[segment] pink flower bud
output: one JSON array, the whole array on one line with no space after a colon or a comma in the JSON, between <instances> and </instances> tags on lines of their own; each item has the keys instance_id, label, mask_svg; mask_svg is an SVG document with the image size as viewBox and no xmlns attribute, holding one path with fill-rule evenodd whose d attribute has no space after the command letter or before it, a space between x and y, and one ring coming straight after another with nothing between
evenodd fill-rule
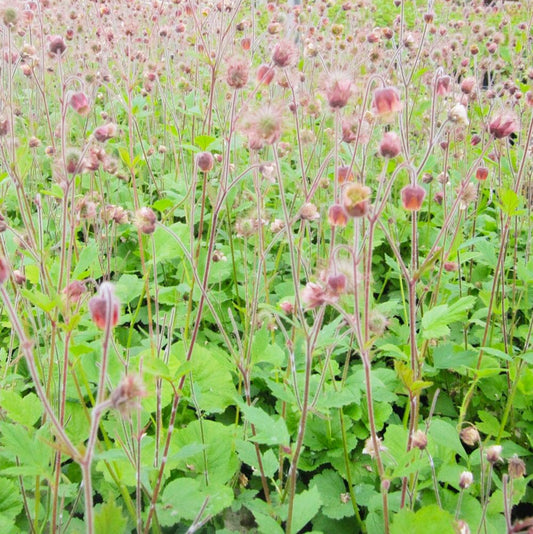
<instances>
[{"instance_id":1,"label":"pink flower bud","mask_svg":"<svg viewBox=\"0 0 533 534\"><path fill-rule=\"evenodd\" d=\"M343 206L348 215L352 217L363 217L368 213L370 206L370 196L371 192L370 188L361 184L356 182L348 185L344 190L343 195Z\"/></svg>"},{"instance_id":2,"label":"pink flower bud","mask_svg":"<svg viewBox=\"0 0 533 534\"><path fill-rule=\"evenodd\" d=\"M417 184L409 184L404 187L401 191L402 203L403 208L409 211L419 211L421 207L426 194L425 189Z\"/></svg>"},{"instance_id":3,"label":"pink flower bud","mask_svg":"<svg viewBox=\"0 0 533 534\"><path fill-rule=\"evenodd\" d=\"M400 154L401 150L401 141L399 136L394 132L386 132L380 142L379 147L379 152L382 157L390 158L394 158Z\"/></svg>"},{"instance_id":4,"label":"pink flower bud","mask_svg":"<svg viewBox=\"0 0 533 534\"><path fill-rule=\"evenodd\" d=\"M489 131L491 135L497 139L501 139L506 137L510 135L518 130L518 121L515 116L509 113L504 113L497 116L490 122L489 127Z\"/></svg>"},{"instance_id":5,"label":"pink flower bud","mask_svg":"<svg viewBox=\"0 0 533 534\"><path fill-rule=\"evenodd\" d=\"M338 184L342 184L346 182L353 182L354 180L354 176L352 170L350 166L343 166L345 165L338 167L336 175Z\"/></svg>"},{"instance_id":6,"label":"pink flower bud","mask_svg":"<svg viewBox=\"0 0 533 534\"><path fill-rule=\"evenodd\" d=\"M386 87L375 90L373 97L372 109L375 114L384 119L388 120L394 117L396 113L402 109L402 105L398 90L392 87Z\"/></svg>"},{"instance_id":7,"label":"pink flower bud","mask_svg":"<svg viewBox=\"0 0 533 534\"><path fill-rule=\"evenodd\" d=\"M155 230L157 219L154 211L150 208L146 207L143 207L136 211L135 218L135 224L143 234L152 234Z\"/></svg>"},{"instance_id":8,"label":"pink flower bud","mask_svg":"<svg viewBox=\"0 0 533 534\"><path fill-rule=\"evenodd\" d=\"M52 55L57 56L61 56L66 49L66 45L62 37L58 35L55 35L50 38L49 45L49 50Z\"/></svg>"},{"instance_id":9,"label":"pink flower bud","mask_svg":"<svg viewBox=\"0 0 533 534\"><path fill-rule=\"evenodd\" d=\"M446 75L442 76L439 76L436 83L436 93L438 96L442 96L446 95L450 92L451 88L451 77Z\"/></svg>"},{"instance_id":10,"label":"pink flower bud","mask_svg":"<svg viewBox=\"0 0 533 534\"><path fill-rule=\"evenodd\" d=\"M116 135L117 130L117 126L113 123L107 123L109 124L102 125L98 127L94 130L93 134L96 140L100 142L104 142L112 138Z\"/></svg>"},{"instance_id":11,"label":"pink flower bud","mask_svg":"<svg viewBox=\"0 0 533 534\"><path fill-rule=\"evenodd\" d=\"M489 171L487 167L486 167L481 166L477 168L476 173L476 179L480 181L484 181L488 178Z\"/></svg>"},{"instance_id":12,"label":"pink flower bud","mask_svg":"<svg viewBox=\"0 0 533 534\"><path fill-rule=\"evenodd\" d=\"M273 80L275 76L275 69L265 64L263 64L258 67L256 77L258 83L261 83L266 85L270 85Z\"/></svg>"},{"instance_id":13,"label":"pink flower bud","mask_svg":"<svg viewBox=\"0 0 533 534\"><path fill-rule=\"evenodd\" d=\"M328 215L328 221L331 226L336 226L345 227L347 223L348 216L344 208L341 204L334 204L329 208Z\"/></svg>"},{"instance_id":14,"label":"pink flower bud","mask_svg":"<svg viewBox=\"0 0 533 534\"><path fill-rule=\"evenodd\" d=\"M213 155L209 152L200 152L196 157L196 162L199 168L202 172L206 173L212 170L214 165L214 159Z\"/></svg>"},{"instance_id":15,"label":"pink flower bud","mask_svg":"<svg viewBox=\"0 0 533 534\"><path fill-rule=\"evenodd\" d=\"M115 327L118 322L120 310L120 304L118 299L114 293L114 286L108 282L103 282L100 286L97 297L95 295L89 302L89 308L91 315L93 321L97 327L103 330L109 322L111 328Z\"/></svg>"},{"instance_id":16,"label":"pink flower bud","mask_svg":"<svg viewBox=\"0 0 533 534\"><path fill-rule=\"evenodd\" d=\"M79 92L73 94L70 99L70 104L73 109L80 115L85 116L89 113L90 107L88 99L84 92Z\"/></svg>"}]
</instances>

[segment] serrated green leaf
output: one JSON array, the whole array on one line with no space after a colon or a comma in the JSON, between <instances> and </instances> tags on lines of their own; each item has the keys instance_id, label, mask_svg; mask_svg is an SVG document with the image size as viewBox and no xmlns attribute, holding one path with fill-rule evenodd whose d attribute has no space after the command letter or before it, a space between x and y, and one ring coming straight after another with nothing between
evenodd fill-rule
<instances>
[{"instance_id":1,"label":"serrated green leaf","mask_svg":"<svg viewBox=\"0 0 533 534\"><path fill-rule=\"evenodd\" d=\"M113 501L108 501L101 504L97 504L94 508L94 525L96 534L106 534L112 532L118 534L126 532L127 519L122 514L122 509Z\"/></svg>"},{"instance_id":2,"label":"serrated green leaf","mask_svg":"<svg viewBox=\"0 0 533 534\"><path fill-rule=\"evenodd\" d=\"M394 517L390 530L390 534L456 534L454 517L449 512L442 509L437 505L430 505L420 509L416 513L406 508L399 511Z\"/></svg>"},{"instance_id":3,"label":"serrated green leaf","mask_svg":"<svg viewBox=\"0 0 533 534\"><path fill-rule=\"evenodd\" d=\"M292 531L295 534L301 531L310 520L317 514L322 503L321 497L317 487L313 486L308 490L302 492L295 495L294 500Z\"/></svg>"},{"instance_id":4,"label":"serrated green leaf","mask_svg":"<svg viewBox=\"0 0 533 534\"><path fill-rule=\"evenodd\" d=\"M339 474L332 470L326 470L313 477L309 485L310 488L317 486L323 506L322 513L328 517L334 519L341 519L345 517L349 517L354 515L354 510L350 500L347 501L341 498L347 491L344 481Z\"/></svg>"},{"instance_id":5,"label":"serrated green leaf","mask_svg":"<svg viewBox=\"0 0 533 534\"><path fill-rule=\"evenodd\" d=\"M425 312L422 318L422 336L425 340L443 337L449 335L450 331L449 325L464 318L476 300L475 296L467 296L459 299L450 305L446 304L435 306Z\"/></svg>"},{"instance_id":6,"label":"serrated green leaf","mask_svg":"<svg viewBox=\"0 0 533 534\"><path fill-rule=\"evenodd\" d=\"M42 414L43 410L41 402L35 393L30 392L23 397L18 393L10 390L0 390L0 405L7 413L10 419L18 423L28 426L32 426L38 421Z\"/></svg>"},{"instance_id":7,"label":"serrated green leaf","mask_svg":"<svg viewBox=\"0 0 533 534\"><path fill-rule=\"evenodd\" d=\"M246 419L250 424L254 425L256 434L249 438L256 442L269 445L289 445L290 440L288 431L284 420L279 416L272 416L268 414L262 409L255 406L250 406L241 402L240 407Z\"/></svg>"}]
</instances>

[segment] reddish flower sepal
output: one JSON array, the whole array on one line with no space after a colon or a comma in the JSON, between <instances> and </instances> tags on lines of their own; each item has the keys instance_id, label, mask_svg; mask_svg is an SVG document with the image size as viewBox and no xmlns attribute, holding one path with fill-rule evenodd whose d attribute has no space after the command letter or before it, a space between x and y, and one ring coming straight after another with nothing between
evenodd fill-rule
<instances>
[{"instance_id":1,"label":"reddish flower sepal","mask_svg":"<svg viewBox=\"0 0 533 534\"><path fill-rule=\"evenodd\" d=\"M93 321L97 327L103 330L106 328L108 313L111 312L110 325L112 328L117 325L120 313L120 303L114 292L114 286L108 282L101 283L101 285L97 296L93 297L89 302L89 310Z\"/></svg>"},{"instance_id":2,"label":"reddish flower sepal","mask_svg":"<svg viewBox=\"0 0 533 534\"><path fill-rule=\"evenodd\" d=\"M424 188L416 184L409 184L402 189L401 192L402 204L403 208L409 211L419 211L421 207L426 194Z\"/></svg>"}]
</instances>

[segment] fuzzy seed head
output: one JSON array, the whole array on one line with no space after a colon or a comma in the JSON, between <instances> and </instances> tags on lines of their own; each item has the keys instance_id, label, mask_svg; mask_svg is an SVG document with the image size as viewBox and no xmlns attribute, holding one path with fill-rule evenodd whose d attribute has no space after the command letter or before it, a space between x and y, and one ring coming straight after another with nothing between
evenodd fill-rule
<instances>
[{"instance_id":1,"label":"fuzzy seed head","mask_svg":"<svg viewBox=\"0 0 533 534\"><path fill-rule=\"evenodd\" d=\"M298 58L299 53L297 48L293 41L287 39L283 39L277 43L274 47L272 51L272 60L274 64L278 67L283 68L289 67L295 64Z\"/></svg>"}]
</instances>

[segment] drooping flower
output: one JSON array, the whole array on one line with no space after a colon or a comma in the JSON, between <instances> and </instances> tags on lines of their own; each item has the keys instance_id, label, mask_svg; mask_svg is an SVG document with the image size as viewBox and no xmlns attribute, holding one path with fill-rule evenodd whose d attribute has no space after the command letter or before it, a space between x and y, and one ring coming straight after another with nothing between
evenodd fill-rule
<instances>
[{"instance_id":1,"label":"drooping flower","mask_svg":"<svg viewBox=\"0 0 533 534\"><path fill-rule=\"evenodd\" d=\"M370 198L371 192L370 188L359 183L355 182L345 187L343 194L343 206L346 212L352 217L362 217L368 213L370 206Z\"/></svg>"},{"instance_id":2,"label":"drooping flower","mask_svg":"<svg viewBox=\"0 0 533 534\"><path fill-rule=\"evenodd\" d=\"M98 328L105 329L108 322L112 329L118 322L120 310L120 303L117 297L115 296L114 287L110 282L103 282L99 288L98 295L94 296L89 302L89 309L93 321Z\"/></svg>"},{"instance_id":3,"label":"drooping flower","mask_svg":"<svg viewBox=\"0 0 533 534\"><path fill-rule=\"evenodd\" d=\"M402 188L401 192L402 204L403 208L409 211L419 211L421 207L426 194L425 189L417 184L410 184Z\"/></svg>"},{"instance_id":4,"label":"drooping flower","mask_svg":"<svg viewBox=\"0 0 533 534\"><path fill-rule=\"evenodd\" d=\"M492 136L497 139L502 139L508 136L517 131L519 126L517 118L512 114L507 112L497 115L489 124L489 131Z\"/></svg>"},{"instance_id":5,"label":"drooping flower","mask_svg":"<svg viewBox=\"0 0 533 534\"><path fill-rule=\"evenodd\" d=\"M329 106L334 110L345 107L353 92L353 82L347 77L336 76L331 80L327 84L325 91Z\"/></svg>"},{"instance_id":6,"label":"drooping flower","mask_svg":"<svg viewBox=\"0 0 533 534\"><path fill-rule=\"evenodd\" d=\"M88 98L85 93L81 92L77 92L72 95L69 102L72 108L80 115L85 116L90 112L90 106Z\"/></svg>"},{"instance_id":7,"label":"drooping flower","mask_svg":"<svg viewBox=\"0 0 533 534\"><path fill-rule=\"evenodd\" d=\"M380 142L378 150L382 157L390 158L394 158L400 154L401 150L401 141L399 136L395 132L389 131L384 134Z\"/></svg>"},{"instance_id":8,"label":"drooping flower","mask_svg":"<svg viewBox=\"0 0 533 534\"><path fill-rule=\"evenodd\" d=\"M372 110L374 114L386 121L392 120L395 116L403 107L401 102L399 93L397 89L389 86L375 90L372 103Z\"/></svg>"},{"instance_id":9,"label":"drooping flower","mask_svg":"<svg viewBox=\"0 0 533 534\"><path fill-rule=\"evenodd\" d=\"M211 152L202 152L196 155L196 162L198 167L202 172L206 173L212 170L214 166L214 158Z\"/></svg>"}]
</instances>

